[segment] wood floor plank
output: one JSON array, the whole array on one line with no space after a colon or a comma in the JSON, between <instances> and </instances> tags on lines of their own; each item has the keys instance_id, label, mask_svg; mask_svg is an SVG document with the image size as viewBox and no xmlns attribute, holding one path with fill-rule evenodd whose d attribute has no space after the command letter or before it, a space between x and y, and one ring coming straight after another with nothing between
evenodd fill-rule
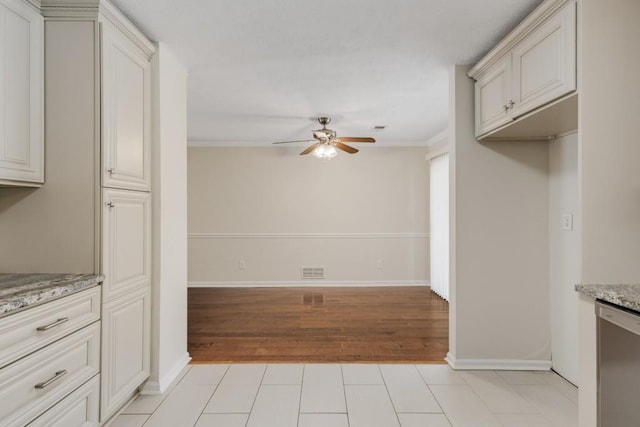
<instances>
[{"instance_id":1,"label":"wood floor plank","mask_svg":"<svg viewBox=\"0 0 640 427\"><path fill-rule=\"evenodd\" d=\"M218 362L299 362L316 363L383 362L442 363L448 349L448 303L424 287L338 287L332 288L190 288L188 303L188 350L195 363Z\"/></svg>"}]
</instances>

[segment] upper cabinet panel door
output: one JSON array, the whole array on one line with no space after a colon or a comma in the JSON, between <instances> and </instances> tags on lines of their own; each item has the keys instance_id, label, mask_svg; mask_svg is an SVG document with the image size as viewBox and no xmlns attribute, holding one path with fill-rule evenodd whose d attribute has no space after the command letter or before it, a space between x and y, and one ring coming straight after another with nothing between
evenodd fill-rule
<instances>
[{"instance_id":1,"label":"upper cabinet panel door","mask_svg":"<svg viewBox=\"0 0 640 427\"><path fill-rule=\"evenodd\" d=\"M151 138L150 115L150 63L146 56L129 40L107 23L101 23L102 57L102 170L102 183L104 187L149 191L150 187Z\"/></svg>"},{"instance_id":2,"label":"upper cabinet panel door","mask_svg":"<svg viewBox=\"0 0 640 427\"><path fill-rule=\"evenodd\" d=\"M475 85L475 107L476 115L475 119L476 133L477 137L491 130L510 122L512 119L510 113L510 106L509 104L511 65L509 56L494 65L485 75L478 79Z\"/></svg>"},{"instance_id":3,"label":"upper cabinet panel door","mask_svg":"<svg viewBox=\"0 0 640 427\"><path fill-rule=\"evenodd\" d=\"M511 114L515 118L575 90L576 90L576 6L575 2L571 2L541 26L515 46L512 53L513 65L513 99L515 103Z\"/></svg>"},{"instance_id":4,"label":"upper cabinet panel door","mask_svg":"<svg viewBox=\"0 0 640 427\"><path fill-rule=\"evenodd\" d=\"M44 182L43 100L43 18L34 8L19 0L0 0L0 183L11 184L9 181L40 184Z\"/></svg>"},{"instance_id":5,"label":"upper cabinet panel door","mask_svg":"<svg viewBox=\"0 0 640 427\"><path fill-rule=\"evenodd\" d=\"M149 193L141 192L105 189L103 193L103 201L104 205L102 225L103 244L102 257L102 270L105 276L105 280L102 286L104 301L150 284L151 280L151 197Z\"/></svg>"}]
</instances>

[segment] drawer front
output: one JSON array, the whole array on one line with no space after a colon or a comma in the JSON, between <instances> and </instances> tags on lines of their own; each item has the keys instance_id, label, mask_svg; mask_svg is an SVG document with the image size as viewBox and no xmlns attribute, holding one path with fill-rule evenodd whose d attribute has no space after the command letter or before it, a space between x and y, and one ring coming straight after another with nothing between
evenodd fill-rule
<instances>
[{"instance_id":1,"label":"drawer front","mask_svg":"<svg viewBox=\"0 0 640 427\"><path fill-rule=\"evenodd\" d=\"M0 426L23 426L44 412L99 372L100 352L100 322L97 322L73 334L0 370Z\"/></svg>"},{"instance_id":2,"label":"drawer front","mask_svg":"<svg viewBox=\"0 0 640 427\"><path fill-rule=\"evenodd\" d=\"M0 319L0 368L5 366L69 334L100 319L100 286L92 288Z\"/></svg>"},{"instance_id":3,"label":"drawer front","mask_svg":"<svg viewBox=\"0 0 640 427\"><path fill-rule=\"evenodd\" d=\"M91 427L99 425L99 375L97 375L84 385L66 397L64 399L27 426L29 427Z\"/></svg>"}]
</instances>

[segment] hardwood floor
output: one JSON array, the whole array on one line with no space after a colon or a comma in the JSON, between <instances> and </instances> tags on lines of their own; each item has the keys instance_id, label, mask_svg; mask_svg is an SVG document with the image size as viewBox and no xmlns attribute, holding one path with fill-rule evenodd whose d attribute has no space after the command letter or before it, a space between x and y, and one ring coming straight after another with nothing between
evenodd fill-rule
<instances>
[{"instance_id":1,"label":"hardwood floor","mask_svg":"<svg viewBox=\"0 0 640 427\"><path fill-rule=\"evenodd\" d=\"M448 349L448 303L424 287L412 287L326 288L190 288L188 296L188 350L195 363L214 362L304 362L313 363L336 362L415 362L442 363Z\"/></svg>"}]
</instances>

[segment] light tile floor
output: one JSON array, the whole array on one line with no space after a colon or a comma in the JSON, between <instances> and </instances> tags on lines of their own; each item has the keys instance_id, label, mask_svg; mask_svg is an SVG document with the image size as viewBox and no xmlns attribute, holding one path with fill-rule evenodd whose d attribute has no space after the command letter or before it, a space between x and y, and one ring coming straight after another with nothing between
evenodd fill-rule
<instances>
[{"instance_id":1,"label":"light tile floor","mask_svg":"<svg viewBox=\"0 0 640 427\"><path fill-rule=\"evenodd\" d=\"M577 388L552 372L512 371L453 371L446 365L419 365L259 364L191 365L173 388L162 396L138 396L109 427L374 427L578 427Z\"/></svg>"}]
</instances>

